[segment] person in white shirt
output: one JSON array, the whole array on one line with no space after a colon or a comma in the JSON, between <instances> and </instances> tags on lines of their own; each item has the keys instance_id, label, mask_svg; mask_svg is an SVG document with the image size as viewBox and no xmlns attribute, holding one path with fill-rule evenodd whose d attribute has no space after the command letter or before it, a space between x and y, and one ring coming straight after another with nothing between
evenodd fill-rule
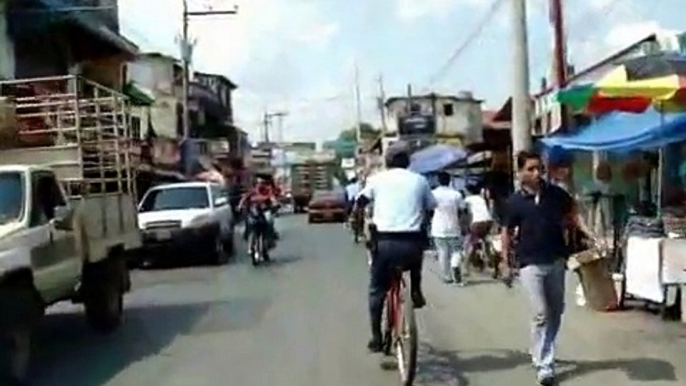
<instances>
[{"instance_id":1,"label":"person in white shirt","mask_svg":"<svg viewBox=\"0 0 686 386\"><path fill-rule=\"evenodd\" d=\"M470 217L469 226L469 231L466 243L467 249L467 256L471 256L474 243L487 237L493 226L493 220L486 199L481 195L481 191L477 185L470 185L466 187L469 194L465 200L468 213Z\"/></svg>"},{"instance_id":2,"label":"person in white shirt","mask_svg":"<svg viewBox=\"0 0 686 386\"><path fill-rule=\"evenodd\" d=\"M401 267L410 270L410 284L413 304L415 308L422 308L426 302L421 290L421 276L423 252L426 241L426 236L423 227L425 215L436 207L436 202L426 179L422 176L407 170L410 164L409 150L403 142L388 148L386 155L387 170L378 173L370 178L357 201L357 211L369 204L373 205L372 221L374 228L371 239L372 262L370 271L371 277L370 282L369 303L372 337L368 345L369 350L373 352L381 352L383 348L381 326L384 302L390 285L394 269Z\"/></svg>"},{"instance_id":3,"label":"person in white shirt","mask_svg":"<svg viewBox=\"0 0 686 386\"><path fill-rule=\"evenodd\" d=\"M450 187L451 177L447 172L442 172L438 174L439 186L433 190L433 194L437 202L437 206L434 212L431 224L431 234L438 253L439 262L444 282L451 283L455 280L461 283L461 273L459 267L459 262L455 272L455 278L452 277L451 262L453 255L460 254L462 249L462 233L460 227L459 215L464 206L463 197L460 192Z\"/></svg>"},{"instance_id":4,"label":"person in white shirt","mask_svg":"<svg viewBox=\"0 0 686 386\"><path fill-rule=\"evenodd\" d=\"M345 188L346 198L346 215L350 216L354 203L361 190L361 184L355 176Z\"/></svg>"}]
</instances>

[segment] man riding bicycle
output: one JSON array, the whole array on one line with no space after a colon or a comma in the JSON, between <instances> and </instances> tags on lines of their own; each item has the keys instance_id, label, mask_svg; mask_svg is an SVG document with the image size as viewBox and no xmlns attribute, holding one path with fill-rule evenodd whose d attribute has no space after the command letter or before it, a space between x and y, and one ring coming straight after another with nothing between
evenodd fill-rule
<instances>
[{"instance_id":1,"label":"man riding bicycle","mask_svg":"<svg viewBox=\"0 0 686 386\"><path fill-rule=\"evenodd\" d=\"M368 183L359 196L355 210L363 210L368 204L373 203L372 221L374 225L371 244L372 256L369 302L372 336L368 346L370 352L382 352L383 339L381 327L383 310L386 294L390 287L394 272L399 267L410 270L412 300L415 308L422 308L426 302L421 290L421 277L423 250L426 242L422 227L426 213L436 208L436 201L425 178L408 170L410 159L408 148L401 143L393 145L387 152L386 157L387 170L378 173L369 179Z\"/></svg>"},{"instance_id":2,"label":"man riding bicycle","mask_svg":"<svg viewBox=\"0 0 686 386\"><path fill-rule=\"evenodd\" d=\"M475 184L471 184L466 187L469 194L465 200L470 219L469 224L467 239L465 244L467 248L468 256L474 251L474 247L480 242L484 246L488 245L487 237L491 232L493 225L492 217L486 200L481 194L481 189Z\"/></svg>"}]
</instances>

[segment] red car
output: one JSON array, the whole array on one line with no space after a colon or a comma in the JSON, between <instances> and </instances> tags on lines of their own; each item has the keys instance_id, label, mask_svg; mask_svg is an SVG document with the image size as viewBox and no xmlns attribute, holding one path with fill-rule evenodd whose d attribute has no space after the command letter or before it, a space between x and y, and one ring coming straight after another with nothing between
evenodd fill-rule
<instances>
[{"instance_id":1,"label":"red car","mask_svg":"<svg viewBox=\"0 0 686 386\"><path fill-rule=\"evenodd\" d=\"M333 191L315 191L308 205L308 223L331 221L338 222L346 222L346 206L345 195L343 191Z\"/></svg>"}]
</instances>

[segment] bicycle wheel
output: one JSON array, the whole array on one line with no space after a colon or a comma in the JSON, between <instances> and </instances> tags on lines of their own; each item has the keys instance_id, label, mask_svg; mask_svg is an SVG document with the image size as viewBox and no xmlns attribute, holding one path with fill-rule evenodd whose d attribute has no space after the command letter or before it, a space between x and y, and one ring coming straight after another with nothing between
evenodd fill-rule
<instances>
[{"instance_id":1,"label":"bicycle wheel","mask_svg":"<svg viewBox=\"0 0 686 386\"><path fill-rule=\"evenodd\" d=\"M412 386L416 374L418 349L418 332L414 308L412 304L410 289L405 280L401 281L402 291L402 295L399 300L396 310L396 320L399 322L395 324L396 335L395 346L398 366L403 386Z\"/></svg>"}]
</instances>

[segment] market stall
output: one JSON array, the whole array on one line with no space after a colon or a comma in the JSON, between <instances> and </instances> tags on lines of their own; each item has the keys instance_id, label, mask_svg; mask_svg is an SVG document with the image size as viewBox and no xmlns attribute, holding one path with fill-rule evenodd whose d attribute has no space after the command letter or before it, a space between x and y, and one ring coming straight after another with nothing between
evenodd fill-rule
<instances>
[{"instance_id":1,"label":"market stall","mask_svg":"<svg viewBox=\"0 0 686 386\"><path fill-rule=\"evenodd\" d=\"M619 155L627 160L623 172L625 176L635 176L636 186L642 184L636 203L625 203L629 208L621 245L620 264L615 264L620 270L624 283L621 294L660 304L664 315L667 307L673 305L686 281L686 234L679 231L683 227L686 204L686 185L666 183L665 150L675 146L682 146L686 140L686 113L674 112L686 109L686 94L682 85L686 85L686 58L669 55L656 55L629 60L595 84L576 87L560 92L558 100L577 109L603 115L589 126L576 133L547 138L542 141L547 147ZM680 215L664 214L668 205L682 209ZM667 191L681 191L676 196L665 197ZM640 166L626 167L630 162L639 162ZM678 230L665 230L665 223ZM684 161L671 159L671 163Z\"/></svg>"}]
</instances>

